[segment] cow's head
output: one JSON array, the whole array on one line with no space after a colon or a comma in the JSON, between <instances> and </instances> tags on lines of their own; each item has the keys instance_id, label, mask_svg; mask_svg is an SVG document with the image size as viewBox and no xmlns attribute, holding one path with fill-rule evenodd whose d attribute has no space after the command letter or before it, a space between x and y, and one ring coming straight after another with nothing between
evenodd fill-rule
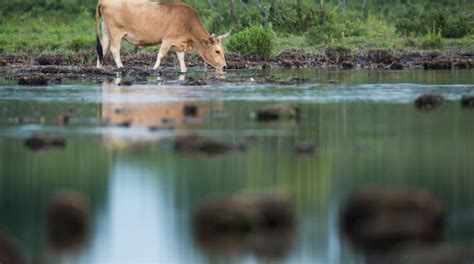
<instances>
[{"instance_id":1,"label":"cow's head","mask_svg":"<svg viewBox=\"0 0 474 264\"><path fill-rule=\"evenodd\" d=\"M200 52L200 54L207 63L218 69L221 69L227 66L224 54L223 40L229 36L229 32L225 34L220 36L215 37L214 34L207 39L203 39L202 41L204 48Z\"/></svg>"}]
</instances>

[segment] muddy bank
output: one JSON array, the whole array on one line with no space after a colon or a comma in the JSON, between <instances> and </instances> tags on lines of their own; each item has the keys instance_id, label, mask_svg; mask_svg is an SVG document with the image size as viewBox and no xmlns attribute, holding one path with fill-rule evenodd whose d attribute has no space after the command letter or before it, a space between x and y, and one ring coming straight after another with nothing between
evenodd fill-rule
<instances>
[{"instance_id":1,"label":"muddy bank","mask_svg":"<svg viewBox=\"0 0 474 264\"><path fill-rule=\"evenodd\" d=\"M244 57L236 54L227 54L228 69L269 69L273 68L292 69L317 68L340 69L380 69L401 70L405 68L421 68L428 70L474 69L474 51L454 53L442 52L408 52L404 53L387 50L372 50L354 53L346 49L328 49L318 54L311 54L298 51L286 51L273 58L267 58L259 56ZM34 56L22 54L6 54L0 55L0 74L5 75L7 79L18 80L29 74L41 74L47 76L49 83L57 83L64 79L95 79L102 80L120 75L142 78L168 72L178 73L179 64L175 56L170 53L162 62L162 68L158 71L150 69L156 60L156 54L151 52L141 52L121 55L125 68L116 70L111 56L106 57L105 69L96 69L94 55L90 53L43 55ZM188 54L186 60L188 68L204 69L209 67L201 58Z\"/></svg>"}]
</instances>

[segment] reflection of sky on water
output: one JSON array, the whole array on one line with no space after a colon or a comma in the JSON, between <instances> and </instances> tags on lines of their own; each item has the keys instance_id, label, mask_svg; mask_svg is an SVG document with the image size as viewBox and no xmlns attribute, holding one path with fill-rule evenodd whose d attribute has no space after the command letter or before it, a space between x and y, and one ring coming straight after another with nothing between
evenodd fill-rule
<instances>
[{"instance_id":1,"label":"reflection of sky on water","mask_svg":"<svg viewBox=\"0 0 474 264\"><path fill-rule=\"evenodd\" d=\"M97 222L96 233L91 244L92 249L85 262L90 263L135 263L139 262L148 263L152 262L167 263L185 263L184 259L188 250L184 250L179 240L183 238L179 234L176 208L174 204L173 192L169 185L163 183L164 177L156 177L156 172L129 162L124 162L118 159L112 171L111 182L108 199L108 204L104 212Z\"/></svg>"}]
</instances>

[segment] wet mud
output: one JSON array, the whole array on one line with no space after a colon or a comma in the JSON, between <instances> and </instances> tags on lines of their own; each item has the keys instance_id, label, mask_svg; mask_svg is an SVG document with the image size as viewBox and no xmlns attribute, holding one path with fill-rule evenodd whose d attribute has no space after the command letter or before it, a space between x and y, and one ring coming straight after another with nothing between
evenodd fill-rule
<instances>
[{"instance_id":1,"label":"wet mud","mask_svg":"<svg viewBox=\"0 0 474 264\"><path fill-rule=\"evenodd\" d=\"M474 69L474 52L445 53L441 52L406 52L402 53L389 50L371 50L354 53L347 49L339 48L335 49L329 48L318 54L311 54L295 50L283 52L277 56L270 58L255 56L246 57L235 54L227 54L228 69L292 69L309 68L348 69L376 69L399 70L409 68L421 68L428 70ZM128 76L136 78L143 78L165 74L169 72L179 73L178 66L179 64L175 56L168 56L163 60L161 69L157 71L151 68L156 59L156 54L151 52L132 53L121 55L125 67L117 70L110 55L105 62L105 69L96 69L94 55L83 53L65 55L61 54L45 55L9 54L0 55L0 74L4 75L6 79L16 81L21 85L45 85L49 83L57 83L64 79L106 80L112 77L121 76ZM187 65L190 70L197 69L203 70L209 68L200 57L188 55L186 59ZM206 85L205 81L190 78L182 83L189 85Z\"/></svg>"}]
</instances>

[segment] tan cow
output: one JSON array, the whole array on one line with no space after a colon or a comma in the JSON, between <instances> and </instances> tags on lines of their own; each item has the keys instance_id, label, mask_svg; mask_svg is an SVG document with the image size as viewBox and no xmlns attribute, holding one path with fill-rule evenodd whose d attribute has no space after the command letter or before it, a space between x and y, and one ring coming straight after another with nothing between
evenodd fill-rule
<instances>
[{"instance_id":1,"label":"tan cow","mask_svg":"<svg viewBox=\"0 0 474 264\"><path fill-rule=\"evenodd\" d=\"M185 52L195 49L206 62L218 69L226 68L226 62L222 43L228 34L216 37L210 35L201 22L196 12L191 6L181 3L162 3L143 1L126 1L100 0L96 9L97 53L98 53L97 68L102 68L103 58L106 54L109 47L118 68L123 67L120 57L120 50L121 40L124 39L139 47L161 44L156 63L152 69L158 69L162 58L166 56L168 51L171 47L175 48L182 73L187 71L184 59ZM102 23L103 35L102 42L99 37L100 28L99 24L101 15L103 19Z\"/></svg>"}]
</instances>

